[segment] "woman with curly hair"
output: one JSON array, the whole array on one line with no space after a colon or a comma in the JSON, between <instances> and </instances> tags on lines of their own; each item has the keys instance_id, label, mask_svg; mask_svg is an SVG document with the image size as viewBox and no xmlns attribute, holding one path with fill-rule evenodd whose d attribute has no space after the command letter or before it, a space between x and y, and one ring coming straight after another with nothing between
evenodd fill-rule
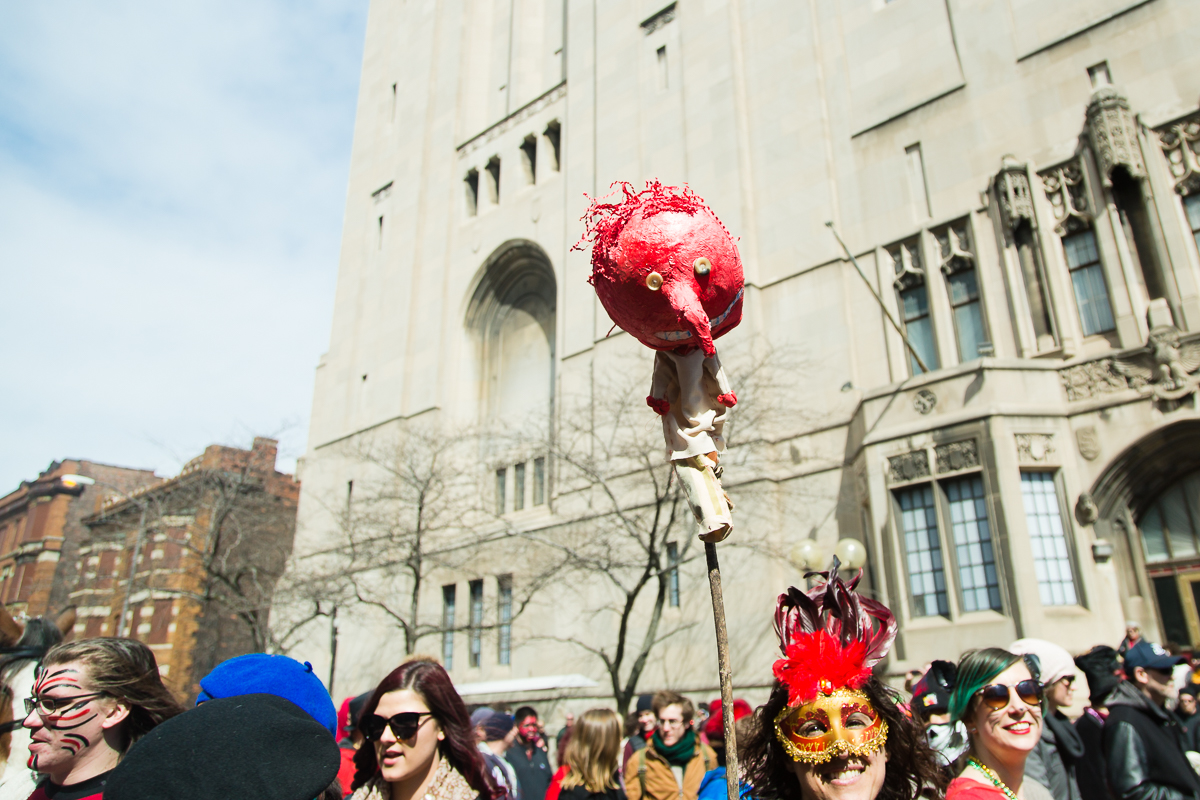
<instances>
[{"instance_id":1,"label":"woman with curly hair","mask_svg":"<svg viewBox=\"0 0 1200 800\"><path fill-rule=\"evenodd\" d=\"M1053 800L1049 791L1024 775L1026 760L1039 741L1043 722L1042 711L1043 689L1040 683L1036 661L1001 649L990 648L968 652L958 663L955 687L950 696L949 711L952 722L962 720L966 726L970 743L967 762L959 776L952 781L947 792L947 800Z\"/></svg>"},{"instance_id":2,"label":"woman with curly hair","mask_svg":"<svg viewBox=\"0 0 1200 800\"><path fill-rule=\"evenodd\" d=\"M896 693L873 676L872 669L887 653L896 634L895 618L885 606L855 594L858 576L846 584L838 577L836 560L826 583L805 593L793 587L778 599L775 626L784 656L773 665L776 681L768 702L756 711L757 723L741 754L745 764L744 777L757 800L914 800L925 791L940 795L946 785L920 726L898 708Z\"/></svg>"},{"instance_id":3,"label":"woman with curly hair","mask_svg":"<svg viewBox=\"0 0 1200 800\"><path fill-rule=\"evenodd\" d=\"M489 782L464 703L443 667L432 659L416 658L402 664L380 682L363 708L357 724L366 741L355 755L356 774L352 784L354 800L469 800L497 800L505 793Z\"/></svg>"}]
</instances>

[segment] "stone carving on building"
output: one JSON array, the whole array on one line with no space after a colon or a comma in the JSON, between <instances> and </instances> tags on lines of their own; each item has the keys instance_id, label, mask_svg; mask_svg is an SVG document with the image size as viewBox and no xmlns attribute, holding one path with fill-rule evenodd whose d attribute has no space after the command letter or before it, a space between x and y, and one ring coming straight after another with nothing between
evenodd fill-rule
<instances>
[{"instance_id":1,"label":"stone carving on building","mask_svg":"<svg viewBox=\"0 0 1200 800\"><path fill-rule=\"evenodd\" d=\"M1099 515L1099 510L1090 492L1084 491L1080 495L1075 506L1074 512L1077 522L1083 526L1088 526L1095 522Z\"/></svg>"},{"instance_id":2,"label":"stone carving on building","mask_svg":"<svg viewBox=\"0 0 1200 800\"><path fill-rule=\"evenodd\" d=\"M1128 383L1124 375L1114 372L1112 368L1112 359L1106 358L1075 365L1059 370L1060 380L1069 400L1073 402L1122 391L1128 388Z\"/></svg>"},{"instance_id":3,"label":"stone carving on building","mask_svg":"<svg viewBox=\"0 0 1200 800\"><path fill-rule=\"evenodd\" d=\"M940 445L935 448L936 465L938 473L952 472L976 467L980 464L977 444L974 439Z\"/></svg>"},{"instance_id":4,"label":"stone carving on building","mask_svg":"<svg viewBox=\"0 0 1200 800\"><path fill-rule=\"evenodd\" d=\"M1195 391L1199 379L1191 374L1200 368L1200 341L1181 342L1181 332L1173 325L1160 325L1151 330L1146 348L1112 359L1112 368L1128 379L1130 385L1144 392L1148 392L1162 400L1177 400Z\"/></svg>"},{"instance_id":5,"label":"stone carving on building","mask_svg":"<svg viewBox=\"0 0 1200 800\"><path fill-rule=\"evenodd\" d=\"M975 268L975 258L972 252L966 220L961 221L942 229L935 234L939 247L941 259L940 267L946 275L952 275L957 272Z\"/></svg>"},{"instance_id":6,"label":"stone carving on building","mask_svg":"<svg viewBox=\"0 0 1200 800\"><path fill-rule=\"evenodd\" d=\"M1200 114L1194 114L1170 125L1159 132L1159 143L1167 159L1170 171L1175 182L1175 191L1181 195L1189 195L1200 191Z\"/></svg>"},{"instance_id":7,"label":"stone carving on building","mask_svg":"<svg viewBox=\"0 0 1200 800\"><path fill-rule=\"evenodd\" d=\"M1002 160L1001 170L996 177L995 184L1003 225L1010 231L1015 229L1022 220L1029 220L1032 224L1035 219L1030 185L1025 166L1010 155L1005 155Z\"/></svg>"},{"instance_id":8,"label":"stone carving on building","mask_svg":"<svg viewBox=\"0 0 1200 800\"><path fill-rule=\"evenodd\" d=\"M1074 160L1040 174L1046 195L1051 205L1056 224L1055 232L1061 236L1090 227L1091 213L1087 199L1083 173L1078 162Z\"/></svg>"},{"instance_id":9,"label":"stone carving on building","mask_svg":"<svg viewBox=\"0 0 1200 800\"><path fill-rule=\"evenodd\" d=\"M893 263L895 277L894 283L897 290L902 291L925 284L925 274L922 266L918 241L913 240L887 248L887 252Z\"/></svg>"},{"instance_id":10,"label":"stone carving on building","mask_svg":"<svg viewBox=\"0 0 1200 800\"><path fill-rule=\"evenodd\" d=\"M1111 186L1111 173L1116 166L1123 166L1133 178L1145 178L1146 172L1137 137L1138 123L1126 99L1112 86L1103 86L1096 89L1093 93L1086 112L1088 134L1105 186Z\"/></svg>"},{"instance_id":11,"label":"stone carving on building","mask_svg":"<svg viewBox=\"0 0 1200 800\"><path fill-rule=\"evenodd\" d=\"M458 157L463 158L472 153L522 122L562 99L566 96L566 83L563 81L504 118L460 145L456 148Z\"/></svg>"},{"instance_id":12,"label":"stone carving on building","mask_svg":"<svg viewBox=\"0 0 1200 800\"><path fill-rule=\"evenodd\" d=\"M676 4L672 3L641 23L644 34L648 36L673 21L674 21L676 13Z\"/></svg>"},{"instance_id":13,"label":"stone carving on building","mask_svg":"<svg viewBox=\"0 0 1200 800\"><path fill-rule=\"evenodd\" d=\"M906 482L929 476L930 472L928 454L926 450L922 449L889 458L889 482Z\"/></svg>"},{"instance_id":14,"label":"stone carving on building","mask_svg":"<svg viewBox=\"0 0 1200 800\"><path fill-rule=\"evenodd\" d=\"M1091 461L1095 460L1100 454L1101 450L1101 446L1098 434L1094 426L1087 426L1079 429L1075 432L1078 449L1080 453L1086 460Z\"/></svg>"},{"instance_id":15,"label":"stone carving on building","mask_svg":"<svg viewBox=\"0 0 1200 800\"><path fill-rule=\"evenodd\" d=\"M914 409L923 415L929 414L937 404L937 397L933 392L927 389L922 389L915 394L913 401Z\"/></svg>"},{"instance_id":16,"label":"stone carving on building","mask_svg":"<svg viewBox=\"0 0 1200 800\"><path fill-rule=\"evenodd\" d=\"M1046 463L1055 452L1053 434L1029 433L1015 434L1015 438L1018 455L1018 460L1022 463Z\"/></svg>"}]
</instances>

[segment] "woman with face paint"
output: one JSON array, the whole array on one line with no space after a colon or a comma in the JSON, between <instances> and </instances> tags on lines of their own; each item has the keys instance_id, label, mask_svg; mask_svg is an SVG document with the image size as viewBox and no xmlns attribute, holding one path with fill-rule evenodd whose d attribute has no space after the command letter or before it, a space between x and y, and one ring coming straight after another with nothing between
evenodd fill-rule
<instances>
[{"instance_id":1,"label":"woman with face paint","mask_svg":"<svg viewBox=\"0 0 1200 800\"><path fill-rule=\"evenodd\" d=\"M131 745L157 725L183 711L161 680L155 657L146 645L134 640L119 638L96 638L57 645L47 652L36 678L32 696L24 700L27 713L23 723L31 735L29 767L44 777L29 800L101 800L105 779Z\"/></svg>"},{"instance_id":2,"label":"woman with face paint","mask_svg":"<svg viewBox=\"0 0 1200 800\"><path fill-rule=\"evenodd\" d=\"M947 800L1053 800L1050 792L1035 781L1025 779L1025 765L1030 753L1038 745L1043 723L1042 710L1043 692L1034 661L1001 649L991 648L966 653L958 664L956 685L951 695L949 707L952 721L964 721L970 742L967 762L959 776L952 781L947 792Z\"/></svg>"},{"instance_id":3,"label":"woman with face paint","mask_svg":"<svg viewBox=\"0 0 1200 800\"><path fill-rule=\"evenodd\" d=\"M940 795L946 784L920 726L897 707L897 695L872 675L872 667L885 657L896 634L896 620L885 606L855 594L858 576L846 584L838 577L836 561L826 583L805 593L793 587L779 598L774 622L784 657L773 665L776 681L768 702L756 712L757 723L741 754L745 764L744 778L757 800L914 800L924 788Z\"/></svg>"},{"instance_id":4,"label":"woman with face paint","mask_svg":"<svg viewBox=\"0 0 1200 800\"><path fill-rule=\"evenodd\" d=\"M431 659L416 658L404 663L383 679L364 706L357 726L364 736L363 746L356 753L352 800L418 800L426 796L440 800L497 800L506 793L488 779L466 707L442 666Z\"/></svg>"}]
</instances>

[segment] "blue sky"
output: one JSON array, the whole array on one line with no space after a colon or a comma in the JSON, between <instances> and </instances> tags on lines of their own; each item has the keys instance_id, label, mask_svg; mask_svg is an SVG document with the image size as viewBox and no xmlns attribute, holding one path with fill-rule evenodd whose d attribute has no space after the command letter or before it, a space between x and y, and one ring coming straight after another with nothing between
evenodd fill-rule
<instances>
[{"instance_id":1,"label":"blue sky","mask_svg":"<svg viewBox=\"0 0 1200 800\"><path fill-rule=\"evenodd\" d=\"M247 446L255 434L281 438L281 466L290 471L305 446L315 364L327 346L366 17L367 0L124 2L6 2L0 33L0 436L0 496L56 460L70 457L154 469L167 476L211 442Z\"/></svg>"}]
</instances>

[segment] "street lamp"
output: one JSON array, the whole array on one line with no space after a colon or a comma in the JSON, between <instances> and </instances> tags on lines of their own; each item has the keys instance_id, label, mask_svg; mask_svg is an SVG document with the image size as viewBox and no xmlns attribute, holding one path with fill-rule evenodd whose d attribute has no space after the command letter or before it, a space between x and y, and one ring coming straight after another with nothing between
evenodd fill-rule
<instances>
[{"instance_id":1,"label":"street lamp","mask_svg":"<svg viewBox=\"0 0 1200 800\"><path fill-rule=\"evenodd\" d=\"M98 485L111 489L127 501L137 504L140 508L140 517L133 555L128 572L120 617L118 621L117 637L126 637L128 633L127 619L129 612L130 601L137 565L143 545L146 531L147 501L133 497L114 485L86 476L75 474L66 474L59 477L60 483L69 489L78 486Z\"/></svg>"}]
</instances>

